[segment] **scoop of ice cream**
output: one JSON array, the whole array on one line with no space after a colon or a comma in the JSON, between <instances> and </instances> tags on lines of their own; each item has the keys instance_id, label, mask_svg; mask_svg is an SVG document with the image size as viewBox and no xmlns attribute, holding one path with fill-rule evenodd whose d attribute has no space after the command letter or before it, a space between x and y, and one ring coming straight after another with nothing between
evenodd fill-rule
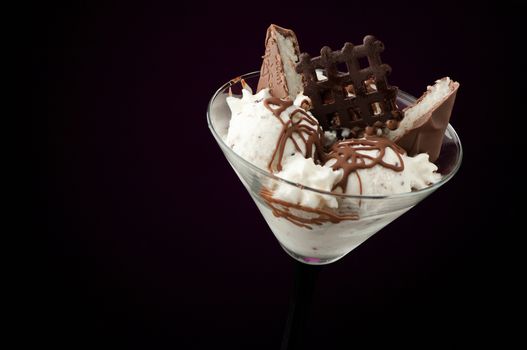
<instances>
[{"instance_id":1,"label":"scoop of ice cream","mask_svg":"<svg viewBox=\"0 0 527 350\"><path fill-rule=\"evenodd\" d=\"M351 195L385 195L409 192L421 189L439 181L441 175L437 173L437 166L430 162L427 154L420 154L414 157L407 156L405 151L388 139L379 137L369 137L361 139L339 141L334 145L325 166L329 166L341 173L341 179L335 185L335 191Z\"/></svg>"},{"instance_id":2,"label":"scoop of ice cream","mask_svg":"<svg viewBox=\"0 0 527 350\"><path fill-rule=\"evenodd\" d=\"M312 188L328 192L332 192L334 184L343 176L340 172L335 171L329 167L315 164L312 158L307 159L297 154L288 159L284 165L282 171L276 173L276 176L295 183ZM306 191L301 187L287 185L277 186L274 192L273 197L289 202L312 208L321 208L326 207L335 208L339 206L334 196L330 196L311 191Z\"/></svg>"},{"instance_id":3,"label":"scoop of ice cream","mask_svg":"<svg viewBox=\"0 0 527 350\"><path fill-rule=\"evenodd\" d=\"M283 100L271 96L269 89L263 89L254 95L247 89L243 89L241 98L228 96L227 101L232 113L228 132L225 141L237 154L258 167L272 172L281 171L288 158L299 154L305 158L313 157L322 150L319 146L322 136L322 132L315 118L294 103L301 103L302 99L296 99L295 101Z\"/></svg>"}]
</instances>

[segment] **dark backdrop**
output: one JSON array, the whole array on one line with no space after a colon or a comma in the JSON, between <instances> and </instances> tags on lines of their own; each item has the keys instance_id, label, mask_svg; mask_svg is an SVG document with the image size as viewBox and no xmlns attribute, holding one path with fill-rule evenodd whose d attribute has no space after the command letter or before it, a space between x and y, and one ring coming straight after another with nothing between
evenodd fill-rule
<instances>
[{"instance_id":1,"label":"dark backdrop","mask_svg":"<svg viewBox=\"0 0 527 350\"><path fill-rule=\"evenodd\" d=\"M339 49L345 41L360 42L365 34L374 34L387 45L383 58L394 68L389 82L417 96L436 79L448 75L461 83L451 122L462 138L465 154L461 170L448 184L341 260L325 268L320 274L308 323L307 348L352 348L357 342L415 344L452 344L456 338L469 344L496 340L508 294L515 287L504 266L506 228L500 210L501 172L495 165L509 160L510 154L494 152L504 109L514 49L507 40L520 27L513 17L495 8L440 2L386 5L376 3L308 4L192 2L166 5L82 2L75 5L42 5L31 8L31 34L33 134L32 156L35 178L32 222L37 225L36 249L28 254L39 257L28 276L31 285L30 310L27 319L31 336L42 342L70 348L110 345L120 348L164 348L199 349L211 347L238 349L273 349L279 346L292 284L293 260L283 252L210 134L204 117L208 100L219 86L234 76L259 69L266 27L272 22L296 30L302 50L315 54L324 44Z\"/></svg>"}]
</instances>

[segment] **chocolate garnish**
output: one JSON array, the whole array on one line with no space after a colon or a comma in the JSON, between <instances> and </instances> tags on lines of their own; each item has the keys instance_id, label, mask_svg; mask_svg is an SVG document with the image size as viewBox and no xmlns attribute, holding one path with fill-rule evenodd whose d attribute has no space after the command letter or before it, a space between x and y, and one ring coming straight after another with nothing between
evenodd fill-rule
<instances>
[{"instance_id":1,"label":"chocolate garnish","mask_svg":"<svg viewBox=\"0 0 527 350\"><path fill-rule=\"evenodd\" d=\"M324 158L322 142L323 136L323 132L316 119L300 108L296 109L291 112L287 121L285 121L279 116L294 103L289 100L284 100L274 97L270 97L263 101L265 107L272 112L275 117L279 120L282 125L282 129L279 135L275 149L267 168L272 172L276 169L278 171L282 171L282 161L284 154L286 144L288 140L292 141L297 151L302 153L302 150L293 136L296 135L301 139L305 146L305 154L306 158L311 158L313 154L315 163L319 163ZM272 108L273 104L276 108Z\"/></svg>"},{"instance_id":2,"label":"chocolate garnish","mask_svg":"<svg viewBox=\"0 0 527 350\"><path fill-rule=\"evenodd\" d=\"M265 52L262 63L259 81L257 87L257 91L268 88L272 96L280 98L289 98L293 99L301 91L302 87L300 80L297 85L289 86L287 78L286 70L290 70L290 74L296 74L294 65L298 62L298 57L300 53L297 39L295 33L291 30L272 24L267 30L265 42ZM280 47L278 43L278 36L280 35L292 44L294 57L286 57L284 53L280 52Z\"/></svg>"},{"instance_id":3,"label":"chocolate garnish","mask_svg":"<svg viewBox=\"0 0 527 350\"><path fill-rule=\"evenodd\" d=\"M377 133L377 129L376 127L368 126L365 129L365 134L369 136L372 136L376 134Z\"/></svg>"},{"instance_id":4,"label":"chocolate garnish","mask_svg":"<svg viewBox=\"0 0 527 350\"><path fill-rule=\"evenodd\" d=\"M300 61L296 67L296 72L303 74L304 94L311 98L312 106L311 111L325 130L335 129L340 135L343 128L355 130L358 137L362 135L365 128L369 126L384 127L387 121L391 120L400 121L404 114L397 108L396 103L397 88L388 84L386 77L391 70L389 66L381 62L380 54L384 49L384 45L369 34L363 41L363 45L356 46L347 42L341 50L333 51L327 46L321 49L321 56L312 58L307 52L300 55ZM323 69L327 79L318 80L315 69ZM368 64L365 68L360 66L359 59L367 59ZM340 71L339 67L345 67L347 72Z\"/></svg>"},{"instance_id":5,"label":"chocolate garnish","mask_svg":"<svg viewBox=\"0 0 527 350\"><path fill-rule=\"evenodd\" d=\"M344 193L346 191L349 175L359 169L373 168L376 164L393 170L399 172L404 170L404 163L401 155L406 152L400 147L393 142L386 138L374 136L368 136L363 139L351 139L338 142L332 146L332 149L328 156L327 160L335 159L336 162L332 165L333 170L337 170L342 169L344 173L342 179L333 188L341 187ZM386 153L386 148L391 148L400 160L394 164L387 163L383 159ZM365 151L371 151L376 149L378 153L376 157L364 154ZM357 174L360 187L360 194L362 194L362 185L358 172Z\"/></svg>"},{"instance_id":6,"label":"chocolate garnish","mask_svg":"<svg viewBox=\"0 0 527 350\"><path fill-rule=\"evenodd\" d=\"M430 162L435 162L438 158L440 153L445 131L448 125L456 98L457 91L459 87L459 83L452 81L450 93L438 104L430 111L419 118L416 122L416 126L394 140L395 142L406 150L411 157L420 153L428 153ZM417 100L416 105L429 93L427 92Z\"/></svg>"}]
</instances>

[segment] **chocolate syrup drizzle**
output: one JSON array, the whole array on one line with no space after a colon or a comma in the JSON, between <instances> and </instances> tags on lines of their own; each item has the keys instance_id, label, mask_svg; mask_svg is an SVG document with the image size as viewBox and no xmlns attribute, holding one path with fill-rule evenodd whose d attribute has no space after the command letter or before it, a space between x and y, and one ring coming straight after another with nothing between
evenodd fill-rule
<instances>
[{"instance_id":1,"label":"chocolate syrup drizzle","mask_svg":"<svg viewBox=\"0 0 527 350\"><path fill-rule=\"evenodd\" d=\"M358 214L354 213L347 215L339 215L327 210L307 207L278 199L273 197L273 192L264 188L260 192L261 196L271 208L272 212L275 217L282 217L296 225L302 227L309 229L313 228L309 225L321 225L326 222L338 223L345 220L358 220L359 218ZM313 217L309 218L295 215L292 211L292 209L299 210L317 215Z\"/></svg>"},{"instance_id":2,"label":"chocolate syrup drizzle","mask_svg":"<svg viewBox=\"0 0 527 350\"><path fill-rule=\"evenodd\" d=\"M305 146L307 158L313 157L316 164L324 163L335 158L335 162L332 166L333 170L343 169L343 177L333 188L341 187L343 192L346 191L348 179L351 173L356 173L360 188L360 194L362 194L362 183L359 175L355 170L371 168L378 164L382 166L399 172L404 170L404 165L401 155L404 154L404 150L388 139L374 136L367 136L363 139L351 139L338 142L333 145L329 153L325 153L323 149L323 132L316 119L300 108L291 112L288 120L284 122L280 116L287 108L293 105L292 101L284 100L272 96L263 101L265 107L272 112L282 125L282 129L275 148L268 166L269 171L281 171L285 147L288 140L292 141L297 151L303 152L294 137L295 134L301 139ZM318 225L327 222L337 223L346 220L359 220L359 215L355 213L347 215L338 215L327 210L312 208L274 198L270 190L263 188L260 192L261 196L271 208L274 216L284 218L296 225L310 229L313 224ZM387 148L391 148L400 160L394 164L387 163L383 160ZM294 214L291 209L301 210L310 213L317 215L308 219ZM370 156L362 152L378 150L377 156ZM313 146L316 146L316 153L313 153Z\"/></svg>"},{"instance_id":3,"label":"chocolate syrup drizzle","mask_svg":"<svg viewBox=\"0 0 527 350\"><path fill-rule=\"evenodd\" d=\"M275 170L282 171L282 162L286 144L288 140L292 141L297 151L302 153L302 150L295 139L294 135L296 135L301 139L305 146L305 155L308 159L313 156L313 146L316 146L315 163L318 163L324 156L322 148L322 144L323 132L316 119L303 110L299 108L291 112L288 120L284 122L280 116L287 108L293 105L292 101L280 99L276 97L270 97L263 101L265 107L279 120L282 125L282 129L278 139L276 147L272 155L271 160L268 165L269 172ZM278 106L272 109L271 105Z\"/></svg>"},{"instance_id":4,"label":"chocolate syrup drizzle","mask_svg":"<svg viewBox=\"0 0 527 350\"><path fill-rule=\"evenodd\" d=\"M341 141L334 144L330 152L327 156L327 161L335 158L336 162L332 166L333 170L337 170L342 169L344 173L342 178L333 188L341 187L344 193L346 190L349 176L353 171L357 175L360 188L360 194L362 194L362 183L359 174L355 171L359 169L373 168L376 164L393 170L399 172L404 170L404 163L401 155L406 152L389 139L373 136L367 136L363 139L350 139ZM392 149L397 156L399 161L394 164L387 163L383 159L386 153L387 148ZM377 156L369 156L363 152L378 150Z\"/></svg>"}]
</instances>

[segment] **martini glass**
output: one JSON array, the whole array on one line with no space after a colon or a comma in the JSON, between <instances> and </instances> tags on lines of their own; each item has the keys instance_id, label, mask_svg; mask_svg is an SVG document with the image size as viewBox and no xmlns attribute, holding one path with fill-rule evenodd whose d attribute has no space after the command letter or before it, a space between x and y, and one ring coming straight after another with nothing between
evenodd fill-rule
<instances>
[{"instance_id":1,"label":"martini glass","mask_svg":"<svg viewBox=\"0 0 527 350\"><path fill-rule=\"evenodd\" d=\"M258 83L259 72L253 72L232 80L219 88L210 101L207 113L208 124L213 135L228 161L250 194L283 249L293 258L305 264L314 265L328 264L340 259L398 217L406 212L451 179L460 167L462 156L462 148L459 138L451 125L446 128L440 155L436 163L442 176L440 181L423 189L406 193L390 195L346 195L332 193L311 188L279 178L267 171L252 164L234 152L224 141L228 130L231 114L225 99L231 94L235 96L239 94L242 88L242 79L254 89ZM273 197L273 193L286 193L293 196L306 195L319 197L339 204L337 209L312 210L292 203L288 203ZM398 105L403 108L415 102L416 98L399 90L397 101Z\"/></svg>"},{"instance_id":2,"label":"martini glass","mask_svg":"<svg viewBox=\"0 0 527 350\"><path fill-rule=\"evenodd\" d=\"M343 195L318 190L282 179L252 164L234 152L224 141L228 131L231 114L225 99L230 95L241 95L242 80L255 90L260 72L253 72L234 79L220 87L210 101L207 112L208 126L225 156L256 204L271 230L284 250L295 259L295 268L293 290L289 305L289 310L281 346L282 350L301 349L302 345L304 327L316 284L317 275L323 265L331 263L343 257L381 229L417 204L451 179L459 169L462 157L462 148L459 138L451 125L446 128L439 158L435 162L442 177L440 181L424 189L400 194L372 196ZM294 197L305 195L314 196L338 203L338 208L329 210L314 210L278 200L272 195L278 193L286 193ZM403 108L415 102L415 97L399 90L396 103Z\"/></svg>"}]
</instances>

